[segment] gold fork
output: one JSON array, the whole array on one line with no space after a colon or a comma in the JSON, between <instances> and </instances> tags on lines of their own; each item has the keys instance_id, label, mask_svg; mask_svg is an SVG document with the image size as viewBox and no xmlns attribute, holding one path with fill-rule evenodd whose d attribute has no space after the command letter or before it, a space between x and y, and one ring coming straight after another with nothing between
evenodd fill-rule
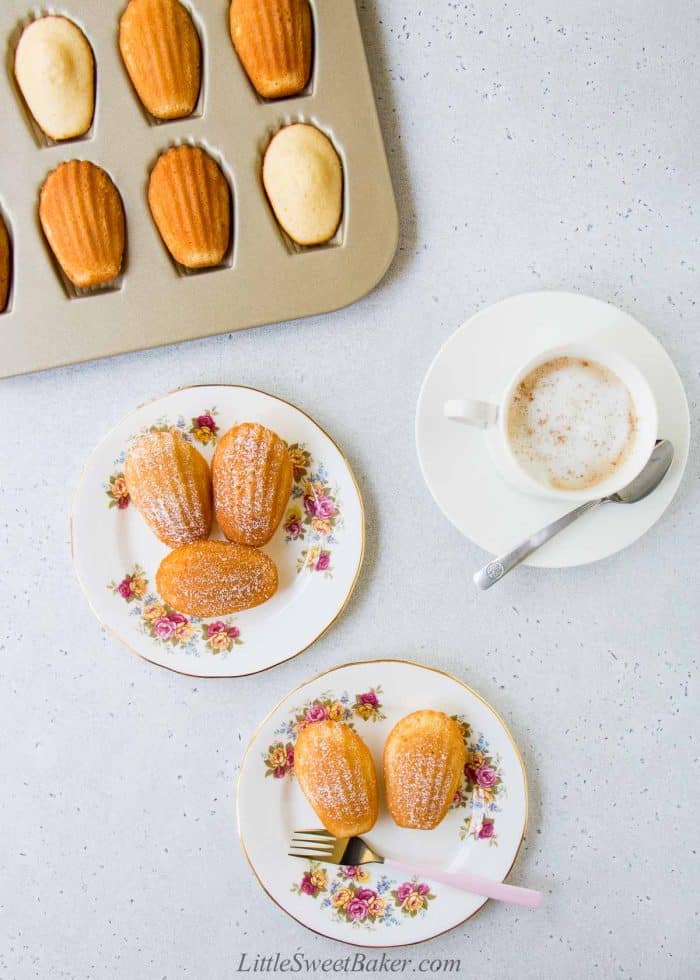
<instances>
[{"instance_id":1,"label":"gold fork","mask_svg":"<svg viewBox=\"0 0 700 980\"><path fill-rule=\"evenodd\" d=\"M420 867L386 858L375 851L361 837L336 838L324 829L296 830L292 837L289 856L333 864L355 866L372 863L383 864L388 870L427 878L473 894L534 909L540 906L542 894L535 890L506 884L466 872L451 872L436 868Z\"/></svg>"}]
</instances>

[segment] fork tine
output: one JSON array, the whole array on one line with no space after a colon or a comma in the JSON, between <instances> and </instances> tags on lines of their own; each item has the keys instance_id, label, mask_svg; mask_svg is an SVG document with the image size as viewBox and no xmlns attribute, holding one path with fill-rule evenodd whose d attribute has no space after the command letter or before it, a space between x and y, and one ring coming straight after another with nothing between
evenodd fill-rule
<instances>
[{"instance_id":1,"label":"fork tine","mask_svg":"<svg viewBox=\"0 0 700 980\"><path fill-rule=\"evenodd\" d=\"M316 846L307 846L303 844L299 844L292 840L290 846L298 850L322 854L330 856L333 852L333 848L320 848Z\"/></svg>"},{"instance_id":2,"label":"fork tine","mask_svg":"<svg viewBox=\"0 0 700 980\"><path fill-rule=\"evenodd\" d=\"M301 843L306 843L315 845L316 847L323 848L335 846L332 840L317 839L317 838L301 836L300 834L294 834L291 841L297 841Z\"/></svg>"},{"instance_id":3,"label":"fork tine","mask_svg":"<svg viewBox=\"0 0 700 980\"><path fill-rule=\"evenodd\" d=\"M297 858L302 858L306 860L315 860L326 863L334 863L331 859L330 855L324 855L304 853L298 853L291 850L287 855Z\"/></svg>"},{"instance_id":4,"label":"fork tine","mask_svg":"<svg viewBox=\"0 0 700 980\"><path fill-rule=\"evenodd\" d=\"M306 834L330 838L332 839L333 835L329 833L326 829L310 829L308 830L298 830L294 832L295 836L299 834Z\"/></svg>"}]
</instances>

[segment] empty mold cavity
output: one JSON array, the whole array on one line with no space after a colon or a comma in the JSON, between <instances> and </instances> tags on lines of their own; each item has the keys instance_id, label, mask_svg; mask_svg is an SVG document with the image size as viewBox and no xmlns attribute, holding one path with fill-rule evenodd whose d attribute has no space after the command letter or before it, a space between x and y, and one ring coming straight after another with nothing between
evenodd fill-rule
<instances>
[{"instance_id":1,"label":"empty mold cavity","mask_svg":"<svg viewBox=\"0 0 700 980\"><path fill-rule=\"evenodd\" d=\"M225 27L230 42L233 55L238 63L241 73L257 102L263 105L280 103L289 100L310 97L314 94L317 63L318 41L317 18L314 2L309 2L312 33L311 67L308 81L303 89L290 95L275 97L264 97L257 90L253 84L233 44L230 28L230 0L227 3L225 16L226 20Z\"/></svg>"},{"instance_id":2,"label":"empty mold cavity","mask_svg":"<svg viewBox=\"0 0 700 980\"><path fill-rule=\"evenodd\" d=\"M0 285L0 316L11 312L13 304L14 282L14 253L12 227L6 212L0 205L0 240L0 258L2 263L0 274L0 284L4 283L4 276L7 275L7 286ZM7 247L7 256L5 260L5 242Z\"/></svg>"},{"instance_id":3,"label":"empty mold cavity","mask_svg":"<svg viewBox=\"0 0 700 980\"><path fill-rule=\"evenodd\" d=\"M266 134L258 143L259 155L258 178L262 195L271 215L279 236L290 255L294 255L344 246L348 209L348 192L347 169L344 151L332 132L314 119L299 115L294 117L286 117L277 125L268 129ZM313 245L302 245L295 241L280 224L265 188L262 175L265 153L274 136L283 129L298 122L313 126L328 138L339 157L342 170L342 206L340 222L334 236L328 241Z\"/></svg>"},{"instance_id":4,"label":"empty mold cavity","mask_svg":"<svg viewBox=\"0 0 700 980\"><path fill-rule=\"evenodd\" d=\"M7 50L6 69L16 100L38 148L48 148L93 140L98 107L98 79L97 60L94 47L84 26L71 14L55 8L41 8L28 15L16 25L10 36ZM81 31L91 50L93 61L93 90L94 98L92 119L86 132L80 135L61 140L56 140L47 135L36 120L21 90L15 74L15 60L18 44L25 29L34 22L50 16L61 17L71 22Z\"/></svg>"},{"instance_id":5,"label":"empty mold cavity","mask_svg":"<svg viewBox=\"0 0 700 980\"><path fill-rule=\"evenodd\" d=\"M153 225L154 230L167 256L178 276L185 278L213 273L232 268L234 264L237 233L236 224L235 185L232 173L221 154L205 142L200 140L187 139L174 141L162 149L153 161L149 169L145 190L145 206ZM184 265L176 259L170 251L154 218L148 198L148 190L152 173L160 158L170 150L180 146L186 146L199 149L209 156L218 166L229 188L229 237L227 249L220 263L204 267L194 268Z\"/></svg>"},{"instance_id":6,"label":"empty mold cavity","mask_svg":"<svg viewBox=\"0 0 700 980\"><path fill-rule=\"evenodd\" d=\"M133 96L147 124L156 127L166 126L180 122L180 123L203 117L205 111L206 99L207 73L206 62L207 56L205 24L197 11L190 4L180 0L181 4L189 14L198 37L200 49L200 85L197 100L192 112L187 115L166 119L160 118L151 114L142 101L126 66L121 52L119 36L119 23L117 24L116 35L117 52L121 66ZM128 5L125 1L119 12L119 22Z\"/></svg>"}]
</instances>

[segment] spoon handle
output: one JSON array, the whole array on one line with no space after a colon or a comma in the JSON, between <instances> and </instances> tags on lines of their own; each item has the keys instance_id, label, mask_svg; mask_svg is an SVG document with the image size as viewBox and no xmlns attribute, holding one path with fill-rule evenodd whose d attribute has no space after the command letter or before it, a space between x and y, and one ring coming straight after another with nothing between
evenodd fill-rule
<instances>
[{"instance_id":1,"label":"spoon handle","mask_svg":"<svg viewBox=\"0 0 700 980\"><path fill-rule=\"evenodd\" d=\"M520 543L513 549L500 557L493 559L480 569L473 577L475 584L482 590L488 589L519 564L542 545L574 522L582 515L600 504L603 499L597 499L583 504L536 532Z\"/></svg>"}]
</instances>

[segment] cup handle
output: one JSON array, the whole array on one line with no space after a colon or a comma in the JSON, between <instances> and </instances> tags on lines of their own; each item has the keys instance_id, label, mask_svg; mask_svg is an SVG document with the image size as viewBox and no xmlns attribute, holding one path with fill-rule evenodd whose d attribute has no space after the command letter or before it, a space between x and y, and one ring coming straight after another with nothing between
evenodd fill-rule
<instances>
[{"instance_id":1,"label":"cup handle","mask_svg":"<svg viewBox=\"0 0 700 980\"><path fill-rule=\"evenodd\" d=\"M444 415L449 419L466 423L476 427L484 429L494 424L498 416L498 407L490 403L477 400L465 399L451 400L445 402L443 408Z\"/></svg>"}]
</instances>

